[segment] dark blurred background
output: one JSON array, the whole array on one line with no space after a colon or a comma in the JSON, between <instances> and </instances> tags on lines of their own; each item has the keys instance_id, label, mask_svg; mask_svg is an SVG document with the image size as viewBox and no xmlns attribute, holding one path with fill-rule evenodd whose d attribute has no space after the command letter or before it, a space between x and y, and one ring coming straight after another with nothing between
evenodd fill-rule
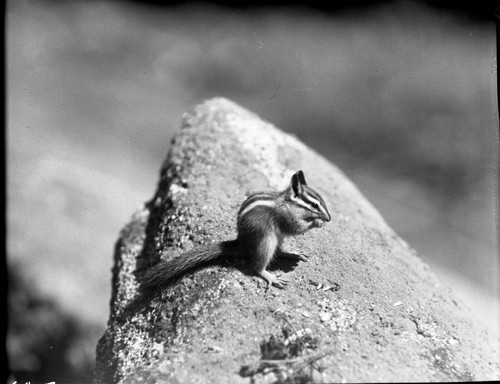
<instances>
[{"instance_id":1,"label":"dark blurred background","mask_svg":"<svg viewBox=\"0 0 500 384\"><path fill-rule=\"evenodd\" d=\"M7 2L6 19L7 195L7 241L9 281L9 333L7 343L13 380L68 381L91 382L96 342L105 330L110 296L112 255L118 233L137 207L152 196L171 137L179 127L183 111L209 97L224 96L253 111L280 128L295 135L336 164L349 176L392 226L400 234L472 310L476 320L495 332L499 327L499 265L496 234L498 171L497 65L494 16L467 8L452 8L431 2L383 2L331 9L304 7L229 8L208 3L161 6L152 2L15 0Z\"/></svg>"}]
</instances>

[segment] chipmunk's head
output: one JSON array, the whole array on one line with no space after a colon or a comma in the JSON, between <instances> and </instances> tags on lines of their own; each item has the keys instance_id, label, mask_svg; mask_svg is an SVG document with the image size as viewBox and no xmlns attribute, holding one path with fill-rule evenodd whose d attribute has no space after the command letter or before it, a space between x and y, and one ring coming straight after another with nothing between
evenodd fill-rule
<instances>
[{"instance_id":1,"label":"chipmunk's head","mask_svg":"<svg viewBox=\"0 0 500 384\"><path fill-rule=\"evenodd\" d=\"M304 174L300 169L291 178L289 189L289 199L296 207L302 209L304 212L302 216L304 220L310 224L310 228L318 227L322 227L324 222L329 222L331 218L323 198L314 190L307 185Z\"/></svg>"}]
</instances>

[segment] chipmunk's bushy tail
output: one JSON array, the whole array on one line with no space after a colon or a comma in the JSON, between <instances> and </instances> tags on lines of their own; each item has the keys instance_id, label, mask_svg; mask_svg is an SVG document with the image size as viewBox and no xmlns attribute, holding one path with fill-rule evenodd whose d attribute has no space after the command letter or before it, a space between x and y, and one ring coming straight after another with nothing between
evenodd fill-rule
<instances>
[{"instance_id":1,"label":"chipmunk's bushy tail","mask_svg":"<svg viewBox=\"0 0 500 384\"><path fill-rule=\"evenodd\" d=\"M196 247L172 259L162 260L157 264L152 266L144 272L141 278L141 284L140 288L143 293L150 293L162 288L169 284L174 282L179 278L187 273L209 265L221 260L224 258L234 254L238 250L239 244L237 240L223 242Z\"/></svg>"}]
</instances>

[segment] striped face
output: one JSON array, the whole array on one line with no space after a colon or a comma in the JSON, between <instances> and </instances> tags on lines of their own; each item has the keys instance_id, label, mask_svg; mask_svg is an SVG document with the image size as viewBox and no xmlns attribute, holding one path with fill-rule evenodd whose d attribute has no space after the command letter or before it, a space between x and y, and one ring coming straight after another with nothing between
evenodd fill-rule
<instances>
[{"instance_id":1,"label":"striped face","mask_svg":"<svg viewBox=\"0 0 500 384\"><path fill-rule=\"evenodd\" d=\"M325 203L319 194L311 188L307 186L304 175L302 171L299 171L292 176L290 187L290 198L293 203L301 207L318 215L319 219L329 222L331 218Z\"/></svg>"}]
</instances>

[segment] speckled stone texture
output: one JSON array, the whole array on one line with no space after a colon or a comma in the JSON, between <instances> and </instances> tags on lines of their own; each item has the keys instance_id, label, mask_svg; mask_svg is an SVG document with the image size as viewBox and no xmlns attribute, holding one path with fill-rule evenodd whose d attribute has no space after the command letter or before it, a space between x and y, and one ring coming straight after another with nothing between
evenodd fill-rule
<instances>
[{"instance_id":1,"label":"speckled stone texture","mask_svg":"<svg viewBox=\"0 0 500 384\"><path fill-rule=\"evenodd\" d=\"M185 114L182 127L174 139L162 169L158 188L153 198L137 211L122 231L115 250L112 284L113 289L108 327L98 344L95 377L97 383L129 382L218 383L430 381L496 380L500 378L498 342L472 321L468 310L437 278L406 243L396 235L379 214L340 170L296 139L228 100L218 98L207 101ZM287 187L291 175L299 169L303 170L309 185L323 195L333 219L323 228L313 230L286 243L285 249L305 251L309 256L308 262L275 262L271 270L288 278L290 282L286 290L267 289L265 282L238 262L226 262L186 275L175 285L146 298L138 294L140 272L163 257L174 257L197 245L236 238L236 212L247 194L257 191L281 190Z\"/></svg>"}]
</instances>

